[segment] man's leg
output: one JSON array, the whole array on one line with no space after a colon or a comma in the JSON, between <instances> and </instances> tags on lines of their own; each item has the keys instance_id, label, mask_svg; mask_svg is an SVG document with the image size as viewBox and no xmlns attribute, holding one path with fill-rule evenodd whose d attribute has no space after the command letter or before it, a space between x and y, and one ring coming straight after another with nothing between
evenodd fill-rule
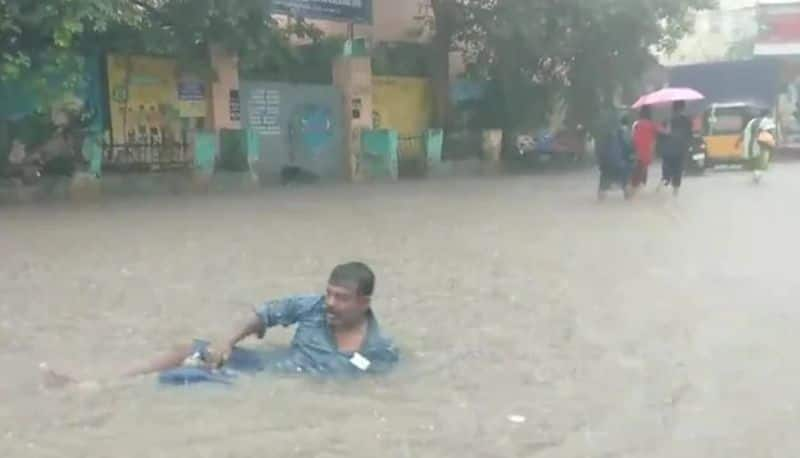
<instances>
[{"instance_id":1,"label":"man's leg","mask_svg":"<svg viewBox=\"0 0 800 458\"><path fill-rule=\"evenodd\" d=\"M760 155L754 159L753 170L753 177L756 184L760 183L762 178L768 167L770 156L769 151L765 148L763 148Z\"/></svg>"},{"instance_id":2,"label":"man's leg","mask_svg":"<svg viewBox=\"0 0 800 458\"><path fill-rule=\"evenodd\" d=\"M622 166L618 172L618 180L620 184L625 199L629 199L632 194L632 185L631 187L632 175L635 173L634 168L636 166Z\"/></svg>"},{"instance_id":3,"label":"man's leg","mask_svg":"<svg viewBox=\"0 0 800 458\"><path fill-rule=\"evenodd\" d=\"M639 189L646 188L648 181L649 168L649 164L642 162L637 162L637 176L636 183L634 183L634 188Z\"/></svg>"},{"instance_id":4,"label":"man's leg","mask_svg":"<svg viewBox=\"0 0 800 458\"><path fill-rule=\"evenodd\" d=\"M607 190L610 188L611 181L607 170L603 168L600 172L600 175L598 187L598 200L604 200L606 195Z\"/></svg>"},{"instance_id":5,"label":"man's leg","mask_svg":"<svg viewBox=\"0 0 800 458\"><path fill-rule=\"evenodd\" d=\"M673 170L671 174L671 183L673 187L673 194L677 196L679 193L682 184L682 180L684 171L684 167L683 162L681 157L677 157L673 164Z\"/></svg>"},{"instance_id":6,"label":"man's leg","mask_svg":"<svg viewBox=\"0 0 800 458\"><path fill-rule=\"evenodd\" d=\"M755 184L759 184L761 180L762 171L760 162L761 156L751 159L752 164L751 167L752 169L753 181Z\"/></svg>"},{"instance_id":7,"label":"man's leg","mask_svg":"<svg viewBox=\"0 0 800 458\"><path fill-rule=\"evenodd\" d=\"M670 157L666 155L662 157L662 175L661 180L659 185L659 189L662 187L670 185Z\"/></svg>"},{"instance_id":8,"label":"man's leg","mask_svg":"<svg viewBox=\"0 0 800 458\"><path fill-rule=\"evenodd\" d=\"M123 377L132 377L156 373L182 366L186 360L198 351L207 351L206 348L199 349L197 342L191 344L178 346L169 352L159 356L152 360L142 365L129 369L123 373Z\"/></svg>"},{"instance_id":9,"label":"man's leg","mask_svg":"<svg viewBox=\"0 0 800 458\"><path fill-rule=\"evenodd\" d=\"M642 174L641 179L642 181L641 186L646 187L648 183L649 173L649 164L644 163L646 164L642 164Z\"/></svg>"},{"instance_id":10,"label":"man's leg","mask_svg":"<svg viewBox=\"0 0 800 458\"><path fill-rule=\"evenodd\" d=\"M152 360L142 365L129 369L122 373L122 377L133 377L155 373L183 366L188 358L195 354L199 353L202 359L210 361L209 365L213 364L213 354L209 351L207 343L200 341L196 341L191 344L179 346L171 351ZM80 381L67 375L56 372L50 369L46 363L42 363L39 368L42 371L43 383L46 387L55 388L78 384Z\"/></svg>"},{"instance_id":11,"label":"man's leg","mask_svg":"<svg viewBox=\"0 0 800 458\"><path fill-rule=\"evenodd\" d=\"M630 182L633 193L639 188L642 183L641 176L641 162L637 161L634 167L631 178L631 182Z\"/></svg>"}]
</instances>

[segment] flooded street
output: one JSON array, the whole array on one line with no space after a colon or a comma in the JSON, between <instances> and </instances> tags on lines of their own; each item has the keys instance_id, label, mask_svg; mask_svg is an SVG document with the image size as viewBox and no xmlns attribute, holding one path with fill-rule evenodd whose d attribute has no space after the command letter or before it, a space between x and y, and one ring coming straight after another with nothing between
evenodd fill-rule
<instances>
[{"instance_id":1,"label":"flooded street","mask_svg":"<svg viewBox=\"0 0 800 458\"><path fill-rule=\"evenodd\" d=\"M800 164L776 164L761 186L753 186L744 172L719 172L687 180L679 200L651 190L630 204L615 195L600 205L594 200L596 176L585 171L561 175L437 180L373 186L288 187L246 196L181 197L113 201L85 207L37 206L0 209L0 398L0 457L399 457L800 457L798 386L800 382L798 285ZM375 312L403 351L403 365L387 379L364 380L351 385L265 377L243 378L232 388L160 388L152 378L105 383L101 386L49 391L39 387L39 362L86 379L103 379L191 338L227 336L256 303L287 294L321 292L332 266L347 260L366 260L377 273ZM291 332L281 329L247 345L274 347L288 342Z\"/></svg>"}]
</instances>

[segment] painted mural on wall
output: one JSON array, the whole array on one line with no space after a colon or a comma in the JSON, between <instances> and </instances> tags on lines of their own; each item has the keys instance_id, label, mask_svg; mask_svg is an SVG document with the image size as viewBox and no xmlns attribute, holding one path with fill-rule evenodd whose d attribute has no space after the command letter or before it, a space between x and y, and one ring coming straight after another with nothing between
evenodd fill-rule
<instances>
[{"instance_id":1,"label":"painted mural on wall","mask_svg":"<svg viewBox=\"0 0 800 458\"><path fill-rule=\"evenodd\" d=\"M316 158L330 150L334 139L334 118L330 106L323 104L309 103L294 107L290 122L289 130L292 146L291 151L300 153L301 155Z\"/></svg>"},{"instance_id":2,"label":"painted mural on wall","mask_svg":"<svg viewBox=\"0 0 800 458\"><path fill-rule=\"evenodd\" d=\"M112 146L105 159L113 162L189 162L187 139L188 120L205 118L207 109L207 88L204 82L188 77L181 77L175 61L171 59L142 56L109 55L107 59Z\"/></svg>"},{"instance_id":3,"label":"painted mural on wall","mask_svg":"<svg viewBox=\"0 0 800 458\"><path fill-rule=\"evenodd\" d=\"M263 173L277 175L286 166L298 167L322 177L341 178L345 172L343 148L342 99L340 93L332 86L310 85L295 85L287 83L242 82L240 89L242 119L246 128L250 128L262 136L261 147L261 158L257 168Z\"/></svg>"}]
</instances>

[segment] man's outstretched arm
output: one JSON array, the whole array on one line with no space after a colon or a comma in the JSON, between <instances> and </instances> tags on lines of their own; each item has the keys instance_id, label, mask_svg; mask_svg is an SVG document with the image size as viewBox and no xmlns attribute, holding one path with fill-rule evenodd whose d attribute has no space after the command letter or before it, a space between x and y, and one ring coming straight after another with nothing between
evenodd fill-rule
<instances>
[{"instance_id":1,"label":"man's outstretched arm","mask_svg":"<svg viewBox=\"0 0 800 458\"><path fill-rule=\"evenodd\" d=\"M255 309L253 316L239 327L229 339L221 344L211 345L205 348L206 355L209 359L204 361L207 365L219 367L226 361L235 346L248 337L255 336L262 338L268 328L279 325L288 326L295 324L303 314L311 310L322 299L318 296L297 296L275 301L270 301ZM197 350L196 343L191 343L177 346L170 351L144 364L132 368L124 372L122 376L136 376L159 372L182 366L186 359L192 356ZM52 371L46 364L42 364L41 369L43 373L46 385L61 386L77 383L75 379Z\"/></svg>"},{"instance_id":2,"label":"man's outstretched arm","mask_svg":"<svg viewBox=\"0 0 800 458\"><path fill-rule=\"evenodd\" d=\"M219 351L219 360L218 365L223 364L228 358L232 350L242 341L252 336L256 336L259 338L263 338L266 331L266 325L263 319L257 314L253 314L250 319L243 323L227 341L220 348L215 350Z\"/></svg>"},{"instance_id":3,"label":"man's outstretched arm","mask_svg":"<svg viewBox=\"0 0 800 458\"><path fill-rule=\"evenodd\" d=\"M322 299L318 296L293 296L279 300L267 302L254 309L254 315L247 321L219 348L212 349L219 354L218 366L226 361L237 344L249 337L254 336L262 339L267 329L276 326L290 326L296 324L304 314L309 312Z\"/></svg>"}]
</instances>

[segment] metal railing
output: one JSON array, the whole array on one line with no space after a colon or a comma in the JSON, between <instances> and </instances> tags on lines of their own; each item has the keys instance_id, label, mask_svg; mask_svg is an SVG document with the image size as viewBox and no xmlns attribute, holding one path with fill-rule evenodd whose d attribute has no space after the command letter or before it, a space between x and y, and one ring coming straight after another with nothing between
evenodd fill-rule
<instances>
[{"instance_id":1,"label":"metal railing","mask_svg":"<svg viewBox=\"0 0 800 458\"><path fill-rule=\"evenodd\" d=\"M424 140L424 136L409 136L405 137L399 137L398 142L398 160L399 176L402 178L419 177L424 176L426 163L425 157Z\"/></svg>"},{"instance_id":2,"label":"metal railing","mask_svg":"<svg viewBox=\"0 0 800 458\"><path fill-rule=\"evenodd\" d=\"M483 140L481 131L471 131L464 130L460 131L446 131L444 141L443 156L443 160L475 159L481 157L482 153L482 144Z\"/></svg>"},{"instance_id":3,"label":"metal railing","mask_svg":"<svg viewBox=\"0 0 800 458\"><path fill-rule=\"evenodd\" d=\"M400 160L410 160L424 157L424 140L422 136L409 136L407 137L399 137L398 142L398 155Z\"/></svg>"},{"instance_id":4,"label":"metal railing","mask_svg":"<svg viewBox=\"0 0 800 458\"><path fill-rule=\"evenodd\" d=\"M107 170L120 171L147 171L189 168L193 162L193 155L187 142L172 142L156 143L147 143L103 144L103 168Z\"/></svg>"}]
</instances>

